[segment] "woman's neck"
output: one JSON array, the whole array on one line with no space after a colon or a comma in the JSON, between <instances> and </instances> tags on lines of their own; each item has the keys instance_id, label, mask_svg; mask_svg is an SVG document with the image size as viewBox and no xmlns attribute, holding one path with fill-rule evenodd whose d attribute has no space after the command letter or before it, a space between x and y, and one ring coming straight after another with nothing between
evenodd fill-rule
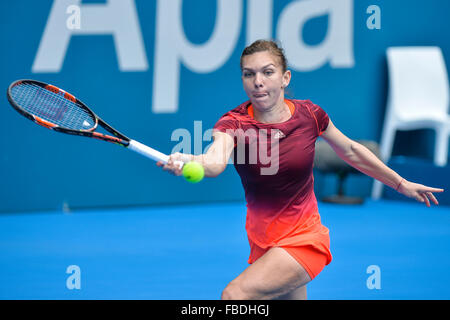
<instances>
[{"instance_id":1,"label":"woman's neck","mask_svg":"<svg viewBox=\"0 0 450 320\"><path fill-rule=\"evenodd\" d=\"M253 105L254 117L255 120L262 123L279 123L284 122L290 119L291 115L288 105L285 103L284 98L279 101L272 107L262 111L257 106Z\"/></svg>"}]
</instances>

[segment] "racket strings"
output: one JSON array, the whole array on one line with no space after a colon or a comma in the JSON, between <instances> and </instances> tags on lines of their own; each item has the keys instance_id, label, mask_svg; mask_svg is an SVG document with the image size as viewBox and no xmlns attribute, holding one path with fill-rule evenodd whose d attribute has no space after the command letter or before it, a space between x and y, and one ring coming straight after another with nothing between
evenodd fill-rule
<instances>
[{"instance_id":1,"label":"racket strings","mask_svg":"<svg viewBox=\"0 0 450 320\"><path fill-rule=\"evenodd\" d=\"M67 99L60 95L45 89L37 85L29 83L22 83L12 88L11 93L13 99L27 112L59 126L62 127L74 130L89 130L95 127L96 121L90 113L75 103Z\"/></svg>"}]
</instances>

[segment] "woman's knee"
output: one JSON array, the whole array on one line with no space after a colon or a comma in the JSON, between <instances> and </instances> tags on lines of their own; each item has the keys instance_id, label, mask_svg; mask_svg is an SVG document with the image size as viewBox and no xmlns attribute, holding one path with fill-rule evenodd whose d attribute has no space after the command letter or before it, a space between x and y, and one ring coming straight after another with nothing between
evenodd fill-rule
<instances>
[{"instance_id":1,"label":"woman's knee","mask_svg":"<svg viewBox=\"0 0 450 320\"><path fill-rule=\"evenodd\" d=\"M222 292L221 299L224 300L248 300L249 296L245 294L238 284L229 284Z\"/></svg>"}]
</instances>

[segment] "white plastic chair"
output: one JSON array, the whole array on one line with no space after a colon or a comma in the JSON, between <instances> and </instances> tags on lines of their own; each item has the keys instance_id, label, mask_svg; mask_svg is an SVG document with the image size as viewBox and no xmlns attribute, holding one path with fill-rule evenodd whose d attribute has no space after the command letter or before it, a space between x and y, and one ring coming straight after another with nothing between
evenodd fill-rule
<instances>
[{"instance_id":1,"label":"white plastic chair","mask_svg":"<svg viewBox=\"0 0 450 320\"><path fill-rule=\"evenodd\" d=\"M389 79L389 89L386 113L380 146L380 157L387 164L391 154L396 132L398 130L434 129L436 133L436 138L434 154L434 165L439 166L447 165L448 147L448 140L450 132L449 99L449 83L444 59L440 47L392 47L387 49L387 56ZM372 200L381 198L383 184L375 180L372 191Z\"/></svg>"}]
</instances>

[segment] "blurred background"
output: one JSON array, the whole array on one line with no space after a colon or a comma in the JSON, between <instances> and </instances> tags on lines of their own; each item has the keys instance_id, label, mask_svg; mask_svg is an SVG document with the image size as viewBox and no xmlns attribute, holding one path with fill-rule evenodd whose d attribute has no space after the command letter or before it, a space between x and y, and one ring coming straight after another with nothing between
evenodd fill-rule
<instances>
[{"instance_id":1,"label":"blurred background","mask_svg":"<svg viewBox=\"0 0 450 320\"><path fill-rule=\"evenodd\" d=\"M127 0L51 0L41 1L0 1L1 44L0 57L0 85L5 91L13 80L28 78L50 83L70 92L89 106L103 119L124 134L168 154L174 151L202 153L211 142L210 130L222 114L247 100L240 78L239 58L244 47L259 38L279 39L286 52L293 78L287 92L289 98L308 99L321 106L340 130L352 139L380 143L387 109L390 82L386 52L389 47L439 47L448 73L450 61L450 2L441 0L418 1L362 0ZM169 205L205 205L217 203L244 203L244 194L239 177L231 164L217 179L207 179L194 185L164 172L148 159L119 147L85 138L64 135L39 127L25 119L9 106L5 95L0 104L2 150L0 154L0 212L7 214L139 207ZM447 165L434 165L436 133L430 128L421 128L396 133L389 165L409 180L444 188L450 183L450 170ZM367 199L371 197L373 178L351 174L345 182L345 194ZM337 175L315 170L315 191L318 198L337 193ZM383 194L383 200L410 201L387 190ZM450 197L448 192L438 196L444 211L449 209Z\"/></svg>"}]
</instances>

